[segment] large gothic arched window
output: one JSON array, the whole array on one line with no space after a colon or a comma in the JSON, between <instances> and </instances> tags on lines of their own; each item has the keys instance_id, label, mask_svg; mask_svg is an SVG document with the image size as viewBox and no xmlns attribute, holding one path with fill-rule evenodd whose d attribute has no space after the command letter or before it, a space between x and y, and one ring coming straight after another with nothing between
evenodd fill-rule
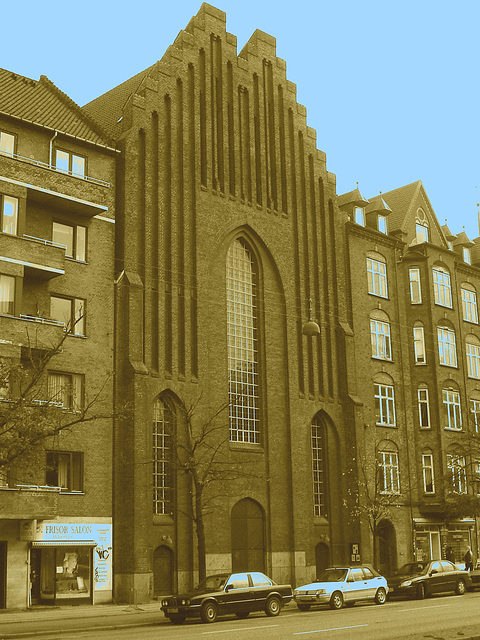
<instances>
[{"instance_id":1,"label":"large gothic arched window","mask_svg":"<svg viewBox=\"0 0 480 640\"><path fill-rule=\"evenodd\" d=\"M255 266L250 250L241 239L236 239L231 245L227 254L226 288L227 292L227 329L228 353L230 440L234 442L259 443L258 357L256 284L257 278Z\"/></svg>"}]
</instances>

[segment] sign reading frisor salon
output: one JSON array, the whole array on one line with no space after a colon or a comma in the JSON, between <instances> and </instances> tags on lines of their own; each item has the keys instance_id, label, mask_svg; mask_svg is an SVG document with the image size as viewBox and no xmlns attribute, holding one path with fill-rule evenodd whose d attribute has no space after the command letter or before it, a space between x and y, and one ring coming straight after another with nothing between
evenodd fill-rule
<instances>
[{"instance_id":1,"label":"sign reading frisor salon","mask_svg":"<svg viewBox=\"0 0 480 640\"><path fill-rule=\"evenodd\" d=\"M96 544L93 550L94 562L94 591L112 590L112 525L104 523L78 522L52 522L44 521L38 524L35 537L36 541L57 541L63 544L69 541L74 545L81 546L82 542Z\"/></svg>"}]
</instances>

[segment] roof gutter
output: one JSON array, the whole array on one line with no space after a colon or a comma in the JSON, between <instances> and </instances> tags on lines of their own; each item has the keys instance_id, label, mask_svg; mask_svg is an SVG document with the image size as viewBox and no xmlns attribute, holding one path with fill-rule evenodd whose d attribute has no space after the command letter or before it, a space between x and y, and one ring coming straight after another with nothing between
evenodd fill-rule
<instances>
[{"instance_id":1,"label":"roof gutter","mask_svg":"<svg viewBox=\"0 0 480 640\"><path fill-rule=\"evenodd\" d=\"M0 110L0 115L6 116L42 128L55 133L54 138L59 134L68 137L105 149L111 151L118 153L122 153L119 149L83 138L48 126L31 120L29 119L6 112Z\"/></svg>"}]
</instances>

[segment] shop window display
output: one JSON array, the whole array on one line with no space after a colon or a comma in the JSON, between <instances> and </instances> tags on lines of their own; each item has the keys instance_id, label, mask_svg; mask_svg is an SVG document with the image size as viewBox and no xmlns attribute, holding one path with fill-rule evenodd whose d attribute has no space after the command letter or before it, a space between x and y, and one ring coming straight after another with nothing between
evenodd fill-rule
<instances>
[{"instance_id":1,"label":"shop window display","mask_svg":"<svg viewBox=\"0 0 480 640\"><path fill-rule=\"evenodd\" d=\"M40 601L47 602L80 598L91 598L91 578L92 574L91 563L91 548L79 546L60 547L41 549L40 562L40 581L39 597ZM34 590L32 584L32 596Z\"/></svg>"}]
</instances>

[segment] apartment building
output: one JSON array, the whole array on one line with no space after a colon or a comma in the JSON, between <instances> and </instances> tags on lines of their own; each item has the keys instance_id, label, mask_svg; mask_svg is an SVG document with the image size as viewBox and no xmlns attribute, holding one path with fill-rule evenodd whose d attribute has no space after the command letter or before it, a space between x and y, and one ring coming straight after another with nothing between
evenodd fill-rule
<instances>
[{"instance_id":1,"label":"apartment building","mask_svg":"<svg viewBox=\"0 0 480 640\"><path fill-rule=\"evenodd\" d=\"M356 437L360 501L383 508L378 519L376 566L386 573L407 561L449 557L461 561L468 545L478 551L478 535L475 517L479 475L480 334L478 320L477 292L480 285L480 238L471 241L463 231L453 234L446 225L440 226L421 181L366 199L357 189L339 197L338 204L351 218L347 225L350 305L349 316L355 337L349 384L363 404L356 425ZM373 541L364 521L362 535L373 560Z\"/></svg>"},{"instance_id":2,"label":"apartment building","mask_svg":"<svg viewBox=\"0 0 480 640\"><path fill-rule=\"evenodd\" d=\"M80 423L27 449L26 453L2 468L0 495L0 608L19 608L31 605L110 601L112 597L112 469L114 258L114 191L116 152L107 138L69 98L43 76L37 81L0 69L0 356L2 367L12 367L1 389L2 453L6 455L7 428L24 442L33 423L41 418L39 406L62 412L62 421ZM27 375L31 364L50 353L56 347L57 353L49 358L41 378L29 393L24 422L13 424L11 416L19 400L21 385L11 372L19 365Z\"/></svg>"}]
</instances>

